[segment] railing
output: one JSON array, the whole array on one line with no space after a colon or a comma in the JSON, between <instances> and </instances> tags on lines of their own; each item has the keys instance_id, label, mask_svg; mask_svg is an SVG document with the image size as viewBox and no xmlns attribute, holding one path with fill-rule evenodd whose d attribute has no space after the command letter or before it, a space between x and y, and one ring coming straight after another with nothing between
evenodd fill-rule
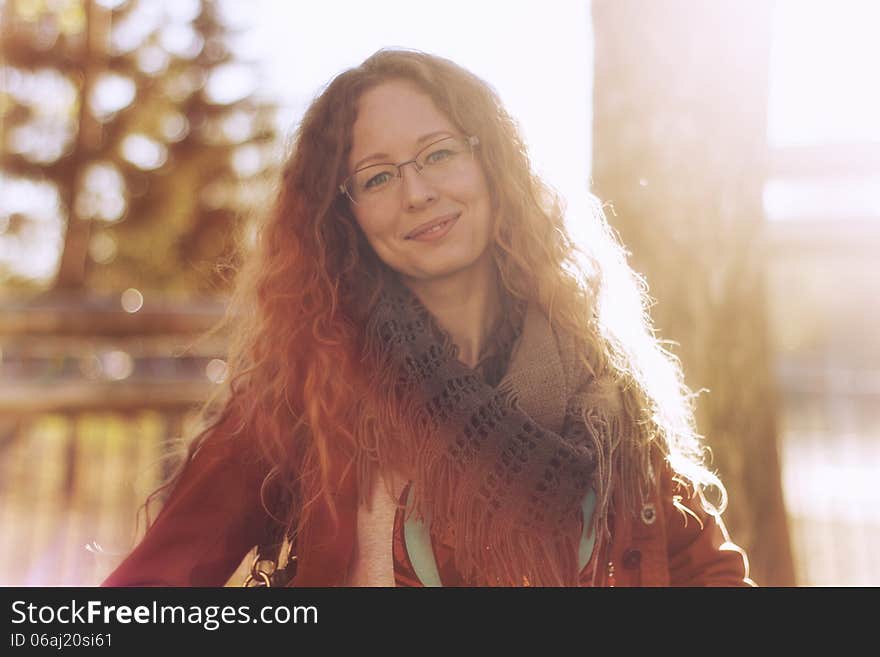
<instances>
[{"instance_id":1,"label":"railing","mask_svg":"<svg viewBox=\"0 0 880 657\"><path fill-rule=\"evenodd\" d=\"M191 435L196 412L224 375L223 337L199 338L222 317L223 305L211 302L189 303L184 306L146 307L127 314L115 300L52 299L4 305L0 318L2 357L0 383L0 585L90 585L99 583L143 533L143 514L136 534L137 509L174 467L177 441Z\"/></svg>"},{"instance_id":2,"label":"railing","mask_svg":"<svg viewBox=\"0 0 880 657\"><path fill-rule=\"evenodd\" d=\"M801 201L791 204L811 216L789 215L782 221L768 223L769 309L777 356L777 378L782 397L780 433L784 485L799 584L807 585L880 586L880 561L874 548L880 541L880 376L880 259L880 218L877 214L876 192L864 194L862 188L852 203L834 194L851 181L859 185L880 179L880 143L782 149L773 156L773 175L813 195L823 190L822 208Z\"/></svg>"},{"instance_id":3,"label":"railing","mask_svg":"<svg viewBox=\"0 0 880 657\"><path fill-rule=\"evenodd\" d=\"M880 538L880 489L876 485L880 467L880 391L876 388L880 371L846 372L826 366L824 370L817 364L808 378L794 381L789 377L795 372L781 373L780 380L789 383L783 406L782 447L783 475L789 519L795 550L797 575L799 583L814 585L880 585L880 562L874 548Z\"/></svg>"}]
</instances>

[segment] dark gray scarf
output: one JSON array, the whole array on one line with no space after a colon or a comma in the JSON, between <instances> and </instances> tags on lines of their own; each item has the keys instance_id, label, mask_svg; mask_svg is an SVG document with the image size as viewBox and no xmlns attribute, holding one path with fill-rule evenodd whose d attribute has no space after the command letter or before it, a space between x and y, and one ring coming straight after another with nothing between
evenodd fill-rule
<instances>
[{"instance_id":1,"label":"dark gray scarf","mask_svg":"<svg viewBox=\"0 0 880 657\"><path fill-rule=\"evenodd\" d=\"M392 464L388 455L400 446L413 475L414 512L425 519L434 535L442 537L454 548L456 567L465 580L476 585L575 585L577 581L577 549L581 534L581 505L590 487L594 487L598 500L593 527L607 529L611 460L625 424L617 386L606 376L597 378L576 354L575 341L556 331L536 304L528 304L505 375L495 387L457 359L457 348L414 294L399 283L386 291L370 314L366 327L365 364L378 374L389 371L388 392L400 400L401 434L371 451L370 459L381 469Z\"/></svg>"}]
</instances>

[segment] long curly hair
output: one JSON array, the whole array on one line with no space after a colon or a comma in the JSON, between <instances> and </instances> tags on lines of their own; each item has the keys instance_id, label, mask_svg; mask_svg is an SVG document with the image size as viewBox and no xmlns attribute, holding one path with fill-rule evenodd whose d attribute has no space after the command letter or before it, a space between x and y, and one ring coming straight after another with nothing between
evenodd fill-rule
<instances>
[{"instance_id":1,"label":"long curly hair","mask_svg":"<svg viewBox=\"0 0 880 657\"><path fill-rule=\"evenodd\" d=\"M655 338L648 313L647 285L627 265L625 251L606 221L600 202L594 199L577 232L587 237L576 245L566 227L565 209L558 195L533 172L520 131L491 86L448 59L416 51L385 48L333 79L311 104L297 129L279 181L275 203L259 225L255 249L244 259L225 321L231 336L222 404L205 404L203 428L192 441L180 472L153 495L172 485L202 443L211 436L237 441L241 450L256 450L267 469L261 493L264 506L291 535L307 522L314 502L323 496L333 510L334 460L350 458L363 446L378 445L393 403L386 391L374 389L383 377L367 377L360 364L365 319L362 310L378 299L391 274L368 244L338 186L346 177L358 100L364 92L389 79L410 81L428 96L463 134L479 136L478 157L488 180L495 221L491 250L502 288L513 299L538 303L555 327L578 337L579 356L592 372L612 372L635 430L618 449L619 478L613 493L633 515L656 482L653 455L660 455L687 482L694 484L708 510L723 511L727 495L719 479L705 466L705 451L695 430L692 393L685 387L679 362ZM720 493L712 504L702 492L711 486ZM364 400L390 408L374 408L365 420ZM209 407L223 410L211 416Z\"/></svg>"}]
</instances>

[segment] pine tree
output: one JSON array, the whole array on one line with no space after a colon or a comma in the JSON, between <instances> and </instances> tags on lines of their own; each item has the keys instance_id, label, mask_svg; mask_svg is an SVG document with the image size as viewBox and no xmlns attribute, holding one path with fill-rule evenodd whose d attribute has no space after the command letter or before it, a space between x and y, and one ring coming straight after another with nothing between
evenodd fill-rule
<instances>
[{"instance_id":1,"label":"pine tree","mask_svg":"<svg viewBox=\"0 0 880 657\"><path fill-rule=\"evenodd\" d=\"M2 166L4 180L24 194L33 194L28 184L40 180L45 198L57 195L56 223L67 221L52 287L58 291L116 292L130 287L176 295L222 291L224 282L215 265L230 255L239 220L273 168L275 139L272 105L252 97L253 66L235 60L228 41L234 32L224 21L219 4L212 0L156 3L145 0L87 0L47 3L31 0L9 0L3 7L4 102L2 108L5 144ZM31 209L5 209L6 240L29 233L40 220Z\"/></svg>"}]
</instances>

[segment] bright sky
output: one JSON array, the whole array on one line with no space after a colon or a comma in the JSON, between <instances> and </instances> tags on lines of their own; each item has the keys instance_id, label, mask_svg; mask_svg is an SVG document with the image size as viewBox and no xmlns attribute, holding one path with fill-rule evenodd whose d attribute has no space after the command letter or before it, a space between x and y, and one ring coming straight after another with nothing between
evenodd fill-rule
<instances>
[{"instance_id":1,"label":"bright sky","mask_svg":"<svg viewBox=\"0 0 880 657\"><path fill-rule=\"evenodd\" d=\"M774 28L774 40L771 58L771 81L769 115L769 136L773 146L808 143L852 141L868 139L880 140L880 0L778 0Z\"/></svg>"}]
</instances>

